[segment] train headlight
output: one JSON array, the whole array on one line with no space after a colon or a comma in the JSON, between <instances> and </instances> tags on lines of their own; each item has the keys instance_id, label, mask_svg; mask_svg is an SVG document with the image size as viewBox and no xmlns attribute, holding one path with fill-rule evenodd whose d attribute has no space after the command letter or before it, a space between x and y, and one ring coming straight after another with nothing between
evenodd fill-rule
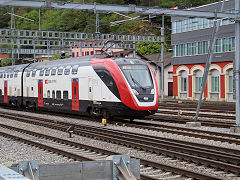
<instances>
[{"instance_id":1,"label":"train headlight","mask_svg":"<svg viewBox=\"0 0 240 180\"><path fill-rule=\"evenodd\" d=\"M139 95L138 91L137 91L134 89L132 89L132 90L135 95Z\"/></svg>"},{"instance_id":2,"label":"train headlight","mask_svg":"<svg viewBox=\"0 0 240 180\"><path fill-rule=\"evenodd\" d=\"M150 94L155 94L155 90L153 89L152 88Z\"/></svg>"}]
</instances>

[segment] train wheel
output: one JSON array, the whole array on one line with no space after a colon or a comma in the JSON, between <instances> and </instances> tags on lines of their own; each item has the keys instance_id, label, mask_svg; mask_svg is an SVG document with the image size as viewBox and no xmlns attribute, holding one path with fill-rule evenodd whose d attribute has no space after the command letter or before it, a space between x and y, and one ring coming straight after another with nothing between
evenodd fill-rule
<instances>
[{"instance_id":1,"label":"train wheel","mask_svg":"<svg viewBox=\"0 0 240 180\"><path fill-rule=\"evenodd\" d=\"M111 118L112 118L110 113L105 109L103 109L102 112L103 119L104 118L107 120L111 120Z\"/></svg>"},{"instance_id":2,"label":"train wheel","mask_svg":"<svg viewBox=\"0 0 240 180\"><path fill-rule=\"evenodd\" d=\"M88 110L89 113L92 118L96 118L96 114L94 112L93 108L90 107Z\"/></svg>"}]
</instances>

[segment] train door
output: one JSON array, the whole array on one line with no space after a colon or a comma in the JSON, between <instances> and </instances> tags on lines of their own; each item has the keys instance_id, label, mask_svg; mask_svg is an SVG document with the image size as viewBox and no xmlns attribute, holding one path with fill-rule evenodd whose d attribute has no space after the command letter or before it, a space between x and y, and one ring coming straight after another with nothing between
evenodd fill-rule
<instances>
[{"instance_id":1,"label":"train door","mask_svg":"<svg viewBox=\"0 0 240 180\"><path fill-rule=\"evenodd\" d=\"M8 103L8 98L7 89L8 91L7 85L7 81L4 81L4 103Z\"/></svg>"},{"instance_id":2,"label":"train door","mask_svg":"<svg viewBox=\"0 0 240 180\"><path fill-rule=\"evenodd\" d=\"M72 81L72 110L77 111L79 111L79 82L78 78L73 78Z\"/></svg>"},{"instance_id":3,"label":"train door","mask_svg":"<svg viewBox=\"0 0 240 180\"><path fill-rule=\"evenodd\" d=\"M39 107L43 107L43 80L38 80L38 105Z\"/></svg>"},{"instance_id":4,"label":"train door","mask_svg":"<svg viewBox=\"0 0 240 180\"><path fill-rule=\"evenodd\" d=\"M93 82L92 78L88 78L88 98L89 100L93 100Z\"/></svg>"}]
</instances>

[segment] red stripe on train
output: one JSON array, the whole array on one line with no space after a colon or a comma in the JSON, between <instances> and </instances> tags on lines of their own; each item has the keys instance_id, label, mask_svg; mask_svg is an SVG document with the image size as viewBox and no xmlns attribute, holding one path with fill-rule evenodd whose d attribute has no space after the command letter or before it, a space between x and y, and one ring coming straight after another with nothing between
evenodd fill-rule
<instances>
[{"instance_id":1,"label":"red stripe on train","mask_svg":"<svg viewBox=\"0 0 240 180\"><path fill-rule=\"evenodd\" d=\"M157 101L155 105L153 106L139 106L133 96L130 89L127 84L123 75L120 70L118 65L113 60L109 58L103 59L92 58L91 61L91 65L94 66L102 66L106 68L109 71L113 78L116 83L120 96L122 103L131 108L135 110L156 110L158 105L158 90L157 93ZM155 84L156 84L156 80L154 76L153 75Z\"/></svg>"}]
</instances>

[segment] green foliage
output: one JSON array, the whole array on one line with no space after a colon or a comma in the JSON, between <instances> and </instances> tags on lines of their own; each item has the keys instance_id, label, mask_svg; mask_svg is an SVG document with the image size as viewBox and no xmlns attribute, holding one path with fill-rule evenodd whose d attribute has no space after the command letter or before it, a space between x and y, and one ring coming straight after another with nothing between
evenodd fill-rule
<instances>
[{"instance_id":1,"label":"green foliage","mask_svg":"<svg viewBox=\"0 0 240 180\"><path fill-rule=\"evenodd\" d=\"M38 15L38 11L34 9L35 10L32 10L28 12L26 12L22 15L21 16L25 17L23 18L18 18L16 20L16 28L21 29L25 29L34 30L38 29L38 22L39 20ZM24 18L26 18L33 20L34 21L32 21L25 19Z\"/></svg>"},{"instance_id":2,"label":"green foliage","mask_svg":"<svg viewBox=\"0 0 240 180\"><path fill-rule=\"evenodd\" d=\"M53 57L52 55L52 60L61 59L61 55L54 55ZM71 56L70 55L66 55L65 59L66 58L70 58Z\"/></svg>"},{"instance_id":3,"label":"green foliage","mask_svg":"<svg viewBox=\"0 0 240 180\"><path fill-rule=\"evenodd\" d=\"M96 31L96 15L92 12L85 12L62 10L41 10L41 30L65 31L84 32L92 33ZM160 31L159 27L161 24L162 19L161 16L151 19L151 22L144 22L138 19L133 21L129 21L123 24L115 26L111 26L110 22L113 22L127 19L114 13L105 13L99 15L100 19L99 28L101 33L123 34L151 34L160 35ZM216 2L216 0L147 0L72 0L68 1L64 0L54 0L57 1L86 3L111 4L127 5L131 4L135 4L139 6L145 6L169 8L175 6L184 7L197 6L209 3ZM22 8L15 8L15 14L34 20L34 22L21 18L15 16L16 26L17 29L26 29L37 30L39 25L38 10L34 9ZM162 46L158 43L137 43L137 52L143 55L159 52ZM10 28L11 20L11 16L6 12L11 12L11 8L0 8L0 28ZM166 50L170 47L171 35L171 17L165 17ZM131 17L142 16L140 17L148 19L147 16L134 14L127 15Z\"/></svg>"},{"instance_id":4,"label":"green foliage","mask_svg":"<svg viewBox=\"0 0 240 180\"><path fill-rule=\"evenodd\" d=\"M5 14L11 10L8 8L0 8L0 28L9 28L9 24L7 23L9 23L11 19L10 15L7 14Z\"/></svg>"},{"instance_id":5,"label":"green foliage","mask_svg":"<svg viewBox=\"0 0 240 180\"><path fill-rule=\"evenodd\" d=\"M139 42L137 43L136 44L136 50L139 54L143 55L147 55L151 54L158 53L161 51L161 43L153 43L155 42L151 43ZM167 52L168 46L165 42L165 52L166 50Z\"/></svg>"},{"instance_id":6,"label":"green foliage","mask_svg":"<svg viewBox=\"0 0 240 180\"><path fill-rule=\"evenodd\" d=\"M4 67L2 66L7 66L11 65L11 60L9 59L1 59L1 66Z\"/></svg>"}]
</instances>

